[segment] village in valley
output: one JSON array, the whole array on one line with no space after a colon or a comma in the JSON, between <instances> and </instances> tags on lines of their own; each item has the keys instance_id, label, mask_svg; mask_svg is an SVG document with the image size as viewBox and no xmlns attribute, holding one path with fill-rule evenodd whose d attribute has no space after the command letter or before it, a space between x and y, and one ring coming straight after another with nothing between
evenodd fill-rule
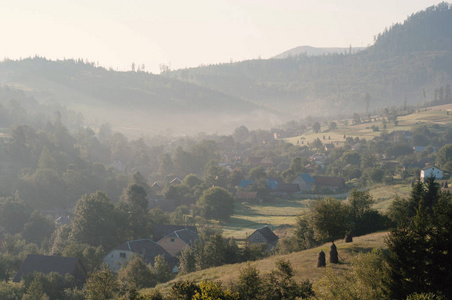
<instances>
[{"instance_id":1,"label":"village in valley","mask_svg":"<svg viewBox=\"0 0 452 300\"><path fill-rule=\"evenodd\" d=\"M375 36L368 47L324 48L301 46L266 59L259 58L175 69L168 63L160 63L160 75L147 70L145 64L132 62L130 70L119 70L80 58L48 58L38 55L0 60L0 300L80 300L87 299L156 300L243 299L268 300L291 299L439 299L452 299L452 90L452 30L452 5L443 2L410 15L403 23L396 23ZM177 23L177 30L190 33L178 48L203 53L193 40L187 21ZM169 26L154 19L144 27L132 20L126 26L138 28L134 35L142 39L142 30ZM114 41L150 55L160 52L121 40L115 31ZM230 18L228 9L219 13L235 22L243 16L238 9ZM263 8L269 16L278 15L267 2ZM119 5L124 12L138 5L132 1L128 6ZM224 34L211 29L209 40ZM176 38L162 30L168 41ZM178 14L170 4L171 18ZM298 11L289 12L299 20ZM252 33L245 31L248 42Z\"/></svg>"},{"instance_id":2,"label":"village in valley","mask_svg":"<svg viewBox=\"0 0 452 300\"><path fill-rule=\"evenodd\" d=\"M394 216L399 208L392 204L394 193L381 196L381 188L394 191L403 197L408 197L410 189L431 179L444 191L449 191L448 181L451 168L452 146L448 142L452 136L448 123L441 126L420 121L433 113L440 118L448 117L448 105L439 110L426 109L398 115L398 121L376 135L371 124L390 117L385 115L361 120L356 124L339 125L324 121L319 130L314 130L318 121L299 127L302 135L282 138L287 132L253 132L242 126L229 136L217 136L195 142L190 151L177 146L172 154L162 154L157 162L159 174L153 175L150 171L155 169L147 163L125 163L119 159L112 161L107 172L111 174L127 174L125 186L114 203L105 192L99 192L83 195L73 208L57 207L36 211L27 219L23 218L25 232L15 225L21 215L26 215L26 204L17 197L3 200L3 213L8 204L23 208L14 219L3 219L2 246L8 251L29 252L22 265L11 265L5 260L5 276L14 276L13 282L19 282L34 272L68 274L74 277L74 289L86 282L90 274L102 265L126 283L131 272L138 272L136 263L129 263L138 259L149 266L150 281L142 287L150 287L196 271L218 266L256 260L316 247L329 240L347 236L350 242L355 237L387 229L398 221ZM336 213L344 209L344 214L335 216L334 230L316 223L315 216L323 213L319 206L322 201ZM319 136L342 136L342 142L323 143ZM358 129L366 134L375 134L373 139L341 133L347 131L355 133ZM364 214L352 216L353 212L346 209L350 205L360 205ZM204 161L203 173L199 173L199 164L191 164L192 160ZM33 235L33 230L48 228L46 235ZM317 264L325 265L325 255L322 249ZM410 122L417 122L412 130L399 130L398 125L405 129ZM36 245L31 253L27 249L28 245ZM156 175L166 179L152 181ZM23 238L24 245L16 244ZM318 254L311 253L311 259ZM345 124L349 121L336 121Z\"/></svg>"}]
</instances>

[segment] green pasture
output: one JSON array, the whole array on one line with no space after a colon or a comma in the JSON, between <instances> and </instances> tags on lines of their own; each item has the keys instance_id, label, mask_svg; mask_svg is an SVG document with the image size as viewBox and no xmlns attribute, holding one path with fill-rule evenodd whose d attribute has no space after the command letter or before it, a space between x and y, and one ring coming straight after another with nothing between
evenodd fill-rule
<instances>
[{"instance_id":1,"label":"green pasture","mask_svg":"<svg viewBox=\"0 0 452 300\"><path fill-rule=\"evenodd\" d=\"M352 124L352 119L337 121L337 129L330 131L327 124L321 124L321 129L319 133L313 133L311 129L299 136L284 139L290 143L300 146L310 144L318 138L325 144L331 143L339 147L344 145L345 140L344 136L369 140L381 134L384 130L382 118L373 116L370 121L366 121L360 124ZM414 113L397 117L398 123L396 127L393 122L386 122L386 132L390 133L396 130L410 130L416 126L426 125L430 126L435 124L443 128L452 126L452 104L427 108L417 110ZM372 126L379 126L379 131L373 131Z\"/></svg>"},{"instance_id":2,"label":"green pasture","mask_svg":"<svg viewBox=\"0 0 452 300\"><path fill-rule=\"evenodd\" d=\"M315 199L327 196L335 197L335 195L310 195L311 199L285 199L277 198L261 204L251 204L244 202L236 202L234 208L234 213L231 217L228 223L223 225L223 233L225 237L233 237L236 239L243 239L259 228L266 225L270 226L273 230L284 225L292 225L296 223L297 216L307 213ZM384 213L389 207L396 195L404 198L408 197L412 187L408 184L399 184L395 185L377 185L367 189L375 201L374 208ZM345 200L346 196L342 195L337 199Z\"/></svg>"},{"instance_id":3,"label":"green pasture","mask_svg":"<svg viewBox=\"0 0 452 300\"><path fill-rule=\"evenodd\" d=\"M234 213L228 223L223 225L223 235L226 237L233 237L236 239L243 239L262 226L268 225L274 230L284 225L294 225L298 216L308 212L310 207L316 199L328 196L335 197L335 195L311 195L311 199L283 199L279 198L260 204L251 204L244 202L236 202L234 208ZM398 184L396 185L377 185L369 188L368 191L375 201L373 208L383 213L385 213L397 195L404 198L409 196L412 187L408 184ZM337 199L345 200L346 196L342 195Z\"/></svg>"},{"instance_id":4,"label":"green pasture","mask_svg":"<svg viewBox=\"0 0 452 300\"><path fill-rule=\"evenodd\" d=\"M396 185L380 185L373 187L369 190L370 195L372 196L375 201L374 208L382 212L386 212L393 200L397 195L403 198L407 198L409 195L412 187L408 184L398 184Z\"/></svg>"},{"instance_id":5,"label":"green pasture","mask_svg":"<svg viewBox=\"0 0 452 300\"><path fill-rule=\"evenodd\" d=\"M223 226L223 234L227 237L233 237L237 239L241 239L245 238L255 230L263 226L268 225L274 229L280 225L289 224L295 224L297 216L308 211L311 200L291 200L278 198L261 204L249 204L245 202L235 202L234 212L229 222Z\"/></svg>"}]
</instances>

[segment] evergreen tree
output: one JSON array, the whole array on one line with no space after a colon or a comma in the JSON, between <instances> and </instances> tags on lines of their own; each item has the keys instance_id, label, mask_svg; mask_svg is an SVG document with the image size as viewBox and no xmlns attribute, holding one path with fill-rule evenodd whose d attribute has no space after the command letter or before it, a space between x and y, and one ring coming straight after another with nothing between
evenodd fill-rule
<instances>
[{"instance_id":1,"label":"evergreen tree","mask_svg":"<svg viewBox=\"0 0 452 300\"><path fill-rule=\"evenodd\" d=\"M427 184L425 192L420 200L414 217L410 218L408 222L392 231L387 240L389 254L386 259L388 267L388 275L386 285L391 298L402 299L413 293L441 293L447 298L452 298L452 288L450 284L452 276L452 195L439 192L437 185L432 181ZM415 184L412 193L417 197L419 191Z\"/></svg>"},{"instance_id":2,"label":"evergreen tree","mask_svg":"<svg viewBox=\"0 0 452 300\"><path fill-rule=\"evenodd\" d=\"M436 182L434 177L429 177L425 178L425 193L423 197L423 201L426 209L430 216L433 212L433 208L437 203L439 198L439 194L440 188L439 184Z\"/></svg>"}]
</instances>

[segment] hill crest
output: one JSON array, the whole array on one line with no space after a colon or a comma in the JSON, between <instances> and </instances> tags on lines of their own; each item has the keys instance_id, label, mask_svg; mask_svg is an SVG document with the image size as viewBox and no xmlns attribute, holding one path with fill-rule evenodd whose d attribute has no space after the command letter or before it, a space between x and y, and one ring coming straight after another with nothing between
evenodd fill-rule
<instances>
[{"instance_id":1,"label":"hill crest","mask_svg":"<svg viewBox=\"0 0 452 300\"><path fill-rule=\"evenodd\" d=\"M336 54L354 54L367 48L361 47L351 47L346 48L342 47L315 47L304 45L306 46L301 46L293 48L271 58L276 59L283 59L291 57L295 57L299 55L316 56Z\"/></svg>"}]
</instances>

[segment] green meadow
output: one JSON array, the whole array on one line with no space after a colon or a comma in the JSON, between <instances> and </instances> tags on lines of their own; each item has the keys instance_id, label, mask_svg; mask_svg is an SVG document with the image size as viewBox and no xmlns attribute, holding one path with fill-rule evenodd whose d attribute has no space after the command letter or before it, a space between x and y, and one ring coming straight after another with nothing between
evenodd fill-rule
<instances>
[{"instance_id":1,"label":"green meadow","mask_svg":"<svg viewBox=\"0 0 452 300\"><path fill-rule=\"evenodd\" d=\"M345 137L350 137L370 140L384 132L390 133L396 130L411 130L414 126L431 125L435 124L442 128L452 126L452 104L419 109L413 113L397 117L398 123L396 127L393 122L386 122L386 130L382 121L382 117L376 116L372 116L369 121L366 120L360 124L352 124L352 119L337 121L337 129L330 131L327 124L321 124L321 129L319 133L315 133L310 130L299 136L287 138L285 140L295 145L308 145L318 138L322 141L323 144L331 143L337 146L343 146L345 142ZM374 131L371 126L377 126L380 131Z\"/></svg>"},{"instance_id":2,"label":"green meadow","mask_svg":"<svg viewBox=\"0 0 452 300\"><path fill-rule=\"evenodd\" d=\"M307 212L309 209L309 205L313 200L291 200L278 198L261 204L249 204L245 202L239 203L240 202L235 203L234 212L229 222L223 226L223 234L227 237L233 237L237 239L244 239L255 230L263 226L268 225L274 230L278 227L284 225L293 225L296 221L297 216Z\"/></svg>"},{"instance_id":3,"label":"green meadow","mask_svg":"<svg viewBox=\"0 0 452 300\"><path fill-rule=\"evenodd\" d=\"M245 238L259 228L266 225L270 226L278 235L278 230L282 230L281 234L285 235L292 227L296 222L297 216L308 213L310 207L317 198L321 198L327 196L335 197L335 195L319 195L310 199L289 199L275 198L270 201L259 204L251 204L244 202L236 202L234 208L234 212L229 222L223 225L223 235L226 237L233 237L239 240ZM385 185L377 185L368 189L370 195L374 198L375 202L373 207L381 212L385 212L389 207L396 195L407 198L412 187L408 184L398 184L389 186ZM346 199L342 193L338 199Z\"/></svg>"}]
</instances>

